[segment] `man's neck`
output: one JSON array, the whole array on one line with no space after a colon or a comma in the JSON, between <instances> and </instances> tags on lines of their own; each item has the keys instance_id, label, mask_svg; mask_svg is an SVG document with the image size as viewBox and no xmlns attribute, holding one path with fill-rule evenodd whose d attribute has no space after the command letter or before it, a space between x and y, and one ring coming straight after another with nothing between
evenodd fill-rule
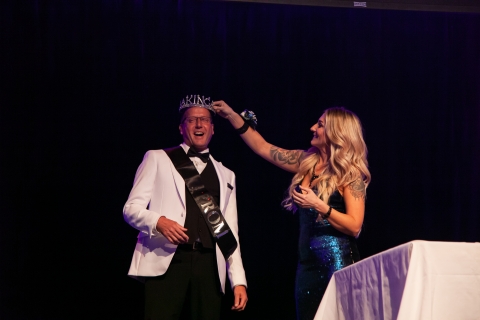
<instances>
[{"instance_id":1,"label":"man's neck","mask_svg":"<svg viewBox=\"0 0 480 320\"><path fill-rule=\"evenodd\" d=\"M207 150L207 151L209 150L208 146L207 148L204 148L200 150L194 147L189 145L185 142L181 143L188 148L194 148L192 149L199 153L201 153Z\"/></svg>"}]
</instances>

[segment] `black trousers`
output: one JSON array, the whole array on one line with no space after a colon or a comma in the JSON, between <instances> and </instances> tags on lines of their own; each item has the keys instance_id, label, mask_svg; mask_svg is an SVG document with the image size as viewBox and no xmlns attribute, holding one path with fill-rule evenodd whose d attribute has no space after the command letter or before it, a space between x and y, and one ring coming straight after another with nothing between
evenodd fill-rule
<instances>
[{"instance_id":1,"label":"black trousers","mask_svg":"<svg viewBox=\"0 0 480 320\"><path fill-rule=\"evenodd\" d=\"M177 250L167 271L164 275L146 278L145 285L145 320L171 320L183 318L188 314L192 320L220 320L222 294L219 280L215 249L185 250L179 247Z\"/></svg>"}]
</instances>

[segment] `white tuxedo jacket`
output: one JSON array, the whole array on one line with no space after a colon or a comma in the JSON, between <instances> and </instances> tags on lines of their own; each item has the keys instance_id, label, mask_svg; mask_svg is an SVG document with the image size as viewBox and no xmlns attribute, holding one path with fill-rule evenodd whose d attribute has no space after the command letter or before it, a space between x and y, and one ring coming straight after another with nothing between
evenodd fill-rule
<instances>
[{"instance_id":1,"label":"white tuxedo jacket","mask_svg":"<svg viewBox=\"0 0 480 320\"><path fill-rule=\"evenodd\" d=\"M150 277L164 274L168 268L177 247L169 242L163 235L156 230L156 224L161 215L184 226L186 215L185 184L184 180L175 168L167 154L162 150L150 150L146 154L136 173L133 187L123 210L124 219L129 224L140 231L128 275L140 280L144 277ZM238 241L238 230L236 200L235 179L234 173L209 156L217 173L220 185L220 202L219 206L233 234ZM222 291L225 292L226 269L232 286L240 285L247 285L240 252L240 245L226 261L217 244L216 251L218 270ZM234 187L229 189L228 184Z\"/></svg>"}]
</instances>

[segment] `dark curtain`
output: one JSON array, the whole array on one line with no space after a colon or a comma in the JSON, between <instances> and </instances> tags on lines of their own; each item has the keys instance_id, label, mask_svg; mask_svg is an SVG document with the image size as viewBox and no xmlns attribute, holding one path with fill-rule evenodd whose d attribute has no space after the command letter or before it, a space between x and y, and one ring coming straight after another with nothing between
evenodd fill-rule
<instances>
[{"instance_id":1,"label":"dark curtain","mask_svg":"<svg viewBox=\"0 0 480 320\"><path fill-rule=\"evenodd\" d=\"M365 224L358 243L363 258L412 240L447 241L479 241L480 81L480 18L479 14L373 10L222 2L89 0L69 1L5 1L1 5L0 87L1 151L1 240L0 315L1 319L142 319L143 309L143 285L126 276L138 232L123 222L122 209L132 185L135 171L146 151L179 145L178 102L187 94L198 94L224 100L239 112L246 108L255 111L259 119L259 132L272 144L289 149L308 149L311 136L309 129L327 107L341 104L357 113L364 125L372 179L368 194ZM215 119L215 133L210 147L214 157L236 172L241 246L249 287L249 303L244 314L231 314L231 292L226 292L223 319L295 319L293 288L296 263L297 219L279 206L292 175L269 164L251 152L225 120Z\"/></svg>"}]
</instances>

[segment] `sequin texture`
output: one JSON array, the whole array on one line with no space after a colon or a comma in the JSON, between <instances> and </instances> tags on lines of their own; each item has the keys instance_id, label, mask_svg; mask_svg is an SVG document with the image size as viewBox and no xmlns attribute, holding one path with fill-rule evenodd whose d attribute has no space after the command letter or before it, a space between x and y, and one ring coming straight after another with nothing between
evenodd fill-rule
<instances>
[{"instance_id":1,"label":"sequin texture","mask_svg":"<svg viewBox=\"0 0 480 320\"><path fill-rule=\"evenodd\" d=\"M297 320L309 320L313 319L331 277L334 272L343 268L351 264L359 259L358 252L354 238L340 232L330 225L327 220L316 222L317 214L307 209L299 208L300 227L299 246L299 258L296 277L296 293L297 315ZM337 191L330 196L329 205L341 212L345 212L345 205L343 199L340 193Z\"/></svg>"}]
</instances>

